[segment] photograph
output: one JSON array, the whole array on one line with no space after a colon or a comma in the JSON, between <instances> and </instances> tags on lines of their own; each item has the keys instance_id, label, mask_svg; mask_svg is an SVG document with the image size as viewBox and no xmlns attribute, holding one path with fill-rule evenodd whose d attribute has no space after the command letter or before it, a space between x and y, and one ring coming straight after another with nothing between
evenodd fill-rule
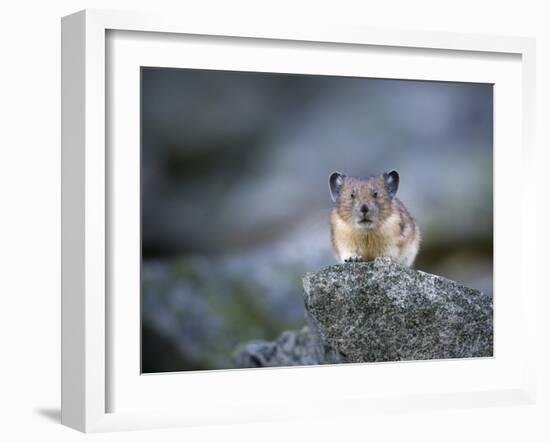
<instances>
[{"instance_id":1,"label":"photograph","mask_svg":"<svg viewBox=\"0 0 550 442\"><path fill-rule=\"evenodd\" d=\"M141 66L141 370L143 374L211 370L493 357L493 84L437 81L172 68Z\"/></svg>"}]
</instances>

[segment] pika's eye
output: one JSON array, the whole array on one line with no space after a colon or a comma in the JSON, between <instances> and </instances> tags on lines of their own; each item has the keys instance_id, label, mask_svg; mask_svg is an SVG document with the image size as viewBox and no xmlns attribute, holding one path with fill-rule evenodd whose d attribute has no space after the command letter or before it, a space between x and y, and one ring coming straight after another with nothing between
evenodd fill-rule
<instances>
[{"instance_id":1,"label":"pika's eye","mask_svg":"<svg viewBox=\"0 0 550 442\"><path fill-rule=\"evenodd\" d=\"M378 193L375 189L372 194L374 198L377 198L378 197Z\"/></svg>"},{"instance_id":2,"label":"pika's eye","mask_svg":"<svg viewBox=\"0 0 550 442\"><path fill-rule=\"evenodd\" d=\"M356 195L355 192L356 191L352 191L350 195L351 198L354 199Z\"/></svg>"}]
</instances>

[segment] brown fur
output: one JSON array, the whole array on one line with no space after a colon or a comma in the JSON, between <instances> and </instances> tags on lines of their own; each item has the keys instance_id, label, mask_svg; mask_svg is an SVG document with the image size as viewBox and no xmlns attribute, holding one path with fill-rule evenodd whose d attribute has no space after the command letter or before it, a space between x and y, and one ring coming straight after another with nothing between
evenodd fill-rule
<instances>
[{"instance_id":1,"label":"brown fur","mask_svg":"<svg viewBox=\"0 0 550 442\"><path fill-rule=\"evenodd\" d=\"M368 261L378 257L388 257L405 266L412 266L419 248L421 239L420 232L415 222L401 201L396 198L392 198L386 185L385 175L362 179L345 177L336 205L331 214L331 231L333 248L338 259L342 262L351 258ZM368 204L375 219L367 227L357 224L353 214L361 204Z\"/></svg>"}]
</instances>

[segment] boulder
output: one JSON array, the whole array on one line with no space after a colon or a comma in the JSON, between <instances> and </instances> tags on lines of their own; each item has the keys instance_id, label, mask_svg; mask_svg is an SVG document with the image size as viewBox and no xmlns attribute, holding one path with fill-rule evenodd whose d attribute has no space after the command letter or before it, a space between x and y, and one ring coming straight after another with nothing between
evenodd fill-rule
<instances>
[{"instance_id":1,"label":"boulder","mask_svg":"<svg viewBox=\"0 0 550 442\"><path fill-rule=\"evenodd\" d=\"M235 362L237 367L253 367L347 363L485 357L493 356L493 308L492 297L443 277L400 266L386 258L364 263L350 263L328 267L320 271L306 274L303 279L306 325L301 331L285 331L275 342L253 341L243 346L238 352Z\"/></svg>"}]
</instances>

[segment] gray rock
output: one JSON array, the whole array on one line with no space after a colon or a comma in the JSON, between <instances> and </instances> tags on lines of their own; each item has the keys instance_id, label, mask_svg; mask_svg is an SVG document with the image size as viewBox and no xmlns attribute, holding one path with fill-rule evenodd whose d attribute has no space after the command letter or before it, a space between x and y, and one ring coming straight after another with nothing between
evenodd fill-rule
<instances>
[{"instance_id":1,"label":"gray rock","mask_svg":"<svg viewBox=\"0 0 550 442\"><path fill-rule=\"evenodd\" d=\"M237 357L237 367L324 364L350 362L371 362L479 357L488 357L493 355L493 312L492 297L442 277L399 266L388 259L377 259L367 263L354 263L332 266L315 273L307 273L303 279L307 326L299 332L286 332L274 342L253 342L246 345Z\"/></svg>"},{"instance_id":2,"label":"gray rock","mask_svg":"<svg viewBox=\"0 0 550 442\"><path fill-rule=\"evenodd\" d=\"M242 348L237 351L236 362L236 366L243 368L266 367L285 366L308 365L317 365L323 363L317 350L319 344L315 341L315 337L306 326L298 331L284 331L277 340L271 342L260 340L251 341Z\"/></svg>"}]
</instances>

